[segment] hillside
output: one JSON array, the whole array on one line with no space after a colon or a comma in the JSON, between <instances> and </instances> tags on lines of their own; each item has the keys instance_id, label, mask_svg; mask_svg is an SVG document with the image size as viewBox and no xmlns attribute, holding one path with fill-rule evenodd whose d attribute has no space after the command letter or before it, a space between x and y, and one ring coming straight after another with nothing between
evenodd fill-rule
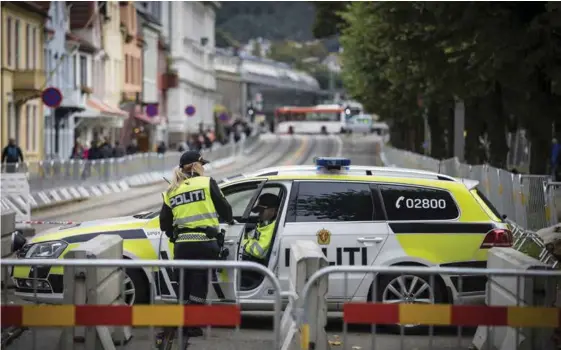
<instances>
[{"instance_id":1,"label":"hillside","mask_svg":"<svg viewBox=\"0 0 561 350\"><path fill-rule=\"evenodd\" d=\"M280 40L292 40L300 42L313 40L312 28L315 15L315 7L313 2L300 1L292 2L269 2L259 1L255 2L241 1L233 2L221 2L221 6L217 13L216 22L217 32L224 32L228 33L230 37L241 43L247 43L249 39L260 37L266 39L275 41Z\"/></svg>"}]
</instances>

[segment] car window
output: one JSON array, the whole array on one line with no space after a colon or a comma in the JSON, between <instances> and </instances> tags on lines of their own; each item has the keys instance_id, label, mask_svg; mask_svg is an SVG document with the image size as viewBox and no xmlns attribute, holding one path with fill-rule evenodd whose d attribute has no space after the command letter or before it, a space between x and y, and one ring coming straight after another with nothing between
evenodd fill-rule
<instances>
[{"instance_id":1,"label":"car window","mask_svg":"<svg viewBox=\"0 0 561 350\"><path fill-rule=\"evenodd\" d=\"M280 205L281 193L282 190L281 187L277 186L265 186L259 195L260 196L267 193L272 194L273 194L279 197L279 201L278 205ZM255 217L259 216L259 213L250 213L250 217ZM280 213L280 209L279 207L279 211Z\"/></svg>"},{"instance_id":2,"label":"car window","mask_svg":"<svg viewBox=\"0 0 561 350\"><path fill-rule=\"evenodd\" d=\"M388 185L379 185L387 215L389 220L417 220L448 220L458 218L459 212L456 204L450 193L446 191L436 189L412 186Z\"/></svg>"},{"instance_id":3,"label":"car window","mask_svg":"<svg viewBox=\"0 0 561 350\"><path fill-rule=\"evenodd\" d=\"M372 221L374 216L374 211L373 200L369 184L359 183L327 182L300 182L298 188L298 192L296 198L290 203L293 216L289 215L290 221L299 222L322 222L345 221Z\"/></svg>"},{"instance_id":4,"label":"car window","mask_svg":"<svg viewBox=\"0 0 561 350\"><path fill-rule=\"evenodd\" d=\"M260 183L261 182L249 182L251 183L238 184L231 186L227 186L222 189L223 194L232 207L233 216L236 218L242 217L244 212L250 201L254 195Z\"/></svg>"}]
</instances>

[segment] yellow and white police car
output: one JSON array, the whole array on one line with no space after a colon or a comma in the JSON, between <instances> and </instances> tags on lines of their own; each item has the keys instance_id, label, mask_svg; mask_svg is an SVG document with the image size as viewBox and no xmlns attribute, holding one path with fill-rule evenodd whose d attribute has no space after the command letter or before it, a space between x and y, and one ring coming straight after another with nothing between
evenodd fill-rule
<instances>
[{"instance_id":1,"label":"yellow and white police car","mask_svg":"<svg viewBox=\"0 0 561 350\"><path fill-rule=\"evenodd\" d=\"M236 225L221 224L227 232L225 243L231 252L230 259L237 259L242 234L256 227L258 216L250 211L260 194L273 193L280 199L274 242L265 263L278 277L284 290L288 288L291 243L301 239L314 240L320 245L331 265L347 265L485 267L488 248L512 246L512 237L507 225L489 202L477 189L477 181L457 179L436 173L404 169L351 166L348 158L316 158L316 165L272 168L223 180L220 187L233 208ZM20 239L15 239L18 258L61 258L73 247L100 234L115 234L124 238L124 259L173 259L173 249L166 236L159 231L158 211L133 216L88 222L56 228L38 235L23 244ZM427 277L412 275L379 277L376 294L384 302L402 301L424 303L456 302L460 299L483 296L485 281L479 277L463 278L460 291L458 276L438 276L432 286ZM169 269L126 270L127 303L148 303L151 285L158 300L176 300L174 275ZM31 300L34 274L38 280L38 298L44 302L60 302L62 298L62 268L44 266L34 270L18 266L13 272L17 295ZM349 274L346 289L343 276L331 275L329 282L329 308L336 310L344 300L370 300L372 276ZM267 280L243 280L237 293L245 309L263 310L272 309L273 288ZM229 291L211 287L211 297L230 299Z\"/></svg>"}]
</instances>

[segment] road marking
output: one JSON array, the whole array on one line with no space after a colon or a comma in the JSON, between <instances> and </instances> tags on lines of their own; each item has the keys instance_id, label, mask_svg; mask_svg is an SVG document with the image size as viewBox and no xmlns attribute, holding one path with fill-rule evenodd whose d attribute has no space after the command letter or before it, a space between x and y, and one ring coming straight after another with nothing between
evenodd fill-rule
<instances>
[{"instance_id":1,"label":"road marking","mask_svg":"<svg viewBox=\"0 0 561 350\"><path fill-rule=\"evenodd\" d=\"M301 144L298 149L294 153L292 157L283 163L283 165L291 165L295 164L293 162L294 159L300 159L298 158L303 156L302 155L307 147L307 146L309 142L309 138L305 137L300 139L302 140Z\"/></svg>"}]
</instances>

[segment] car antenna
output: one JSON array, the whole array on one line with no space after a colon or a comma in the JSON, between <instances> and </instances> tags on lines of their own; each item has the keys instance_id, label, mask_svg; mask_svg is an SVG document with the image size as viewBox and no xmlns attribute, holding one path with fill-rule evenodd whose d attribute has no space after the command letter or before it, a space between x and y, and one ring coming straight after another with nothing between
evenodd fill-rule
<instances>
[{"instance_id":1,"label":"car antenna","mask_svg":"<svg viewBox=\"0 0 561 350\"><path fill-rule=\"evenodd\" d=\"M167 183L171 185L171 183L166 177L162 177Z\"/></svg>"}]
</instances>

